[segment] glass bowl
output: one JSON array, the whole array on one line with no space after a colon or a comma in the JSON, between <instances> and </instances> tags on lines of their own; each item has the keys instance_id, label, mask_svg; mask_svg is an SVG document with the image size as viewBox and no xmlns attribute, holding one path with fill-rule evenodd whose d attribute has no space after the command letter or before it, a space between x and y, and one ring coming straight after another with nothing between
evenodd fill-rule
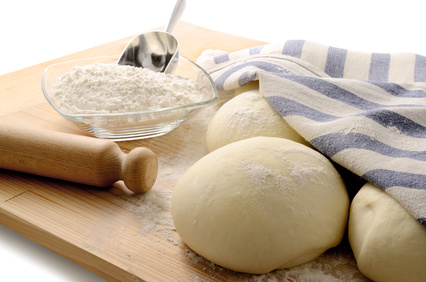
<instances>
[{"instance_id":1,"label":"glass bowl","mask_svg":"<svg viewBox=\"0 0 426 282\"><path fill-rule=\"evenodd\" d=\"M101 114L73 114L63 111L54 100L53 94L54 86L58 78L68 72L75 66L81 66L96 63L111 63L115 64L118 60L118 56L106 56L70 61L62 63L54 64L46 68L42 76L42 90L45 97L52 107L65 118L73 122L94 136L115 141L122 141L149 138L160 136L165 134L176 128L183 122L189 118L199 109L214 102L217 98L217 90L210 76L199 66L187 58L180 56L177 68L173 73L173 75L194 80L200 88L201 95L203 96L200 102L189 104L156 109L157 110Z\"/></svg>"}]
</instances>

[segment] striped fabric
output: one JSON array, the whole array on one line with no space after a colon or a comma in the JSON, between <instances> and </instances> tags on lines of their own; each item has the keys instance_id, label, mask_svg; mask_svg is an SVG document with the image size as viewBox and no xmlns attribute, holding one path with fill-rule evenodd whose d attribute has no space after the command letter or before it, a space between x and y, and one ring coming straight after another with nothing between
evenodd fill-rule
<instances>
[{"instance_id":1,"label":"striped fabric","mask_svg":"<svg viewBox=\"0 0 426 282\"><path fill-rule=\"evenodd\" d=\"M409 53L394 53L390 54L358 52L301 40L294 40L278 44L269 44L231 53L215 50L206 50L197 61L211 75L219 90L231 90L244 85L250 81L259 80L260 91L293 128L322 153L349 170L386 191L401 203L422 225L426 227L426 57Z\"/></svg>"}]
</instances>

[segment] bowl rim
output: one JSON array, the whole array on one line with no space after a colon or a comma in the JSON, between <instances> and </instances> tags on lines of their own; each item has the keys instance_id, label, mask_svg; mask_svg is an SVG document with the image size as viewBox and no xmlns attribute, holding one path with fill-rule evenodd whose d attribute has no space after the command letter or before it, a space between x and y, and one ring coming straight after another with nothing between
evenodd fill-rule
<instances>
[{"instance_id":1,"label":"bowl rim","mask_svg":"<svg viewBox=\"0 0 426 282\"><path fill-rule=\"evenodd\" d=\"M107 117L115 117L147 114L164 112L177 109L181 109L204 106L214 102L218 97L218 91L214 82L210 75L200 66L196 63L189 59L184 56L179 55L179 59L182 58L190 63L191 63L201 71L208 79L213 89L213 97L207 100L202 101L189 104L169 107L146 111L121 112L109 113L98 113L76 114L67 113L61 110L51 99L47 93L45 86L45 80L48 70L52 67L59 65L72 63L77 62L100 59L105 58L118 58L120 55L109 55L103 56L91 57L79 59L72 60L56 63L47 66L43 72L41 80L41 85L42 91L46 99L53 108L63 116L78 118Z\"/></svg>"}]
</instances>

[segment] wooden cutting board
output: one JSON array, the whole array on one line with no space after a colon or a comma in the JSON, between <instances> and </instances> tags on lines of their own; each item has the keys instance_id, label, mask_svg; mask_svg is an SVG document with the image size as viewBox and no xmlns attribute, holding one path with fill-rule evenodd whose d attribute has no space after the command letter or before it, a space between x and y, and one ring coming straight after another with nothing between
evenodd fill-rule
<instances>
[{"instance_id":1,"label":"wooden cutting board","mask_svg":"<svg viewBox=\"0 0 426 282\"><path fill-rule=\"evenodd\" d=\"M363 281L367 280L358 270L354 259L346 240L339 246L327 252L314 261L293 269L276 271L262 276L236 273L215 265L195 254L185 246L173 228L170 212L170 199L172 189L184 171L207 152L204 140L206 126L210 117L224 101L232 97L233 93L223 93L217 103L201 111L189 121L165 136L138 141L118 142L123 151L127 152L138 146L148 147L156 153L160 163L158 179L152 190L143 195L134 195L119 182L109 189L102 189L0 169L0 223L110 281L150 281L227 280L262 281L269 278L301 280L312 279L316 280L345 279ZM67 121L54 111L45 100L41 91L40 82L42 73L49 64L75 59L120 54L130 39L129 37L18 71L0 77L0 124L11 124L16 126L55 130L76 134L87 135L84 131ZM209 30L181 21L174 32L180 43L180 54L195 61L204 49L218 49L234 51L263 44L265 43Z\"/></svg>"}]
</instances>

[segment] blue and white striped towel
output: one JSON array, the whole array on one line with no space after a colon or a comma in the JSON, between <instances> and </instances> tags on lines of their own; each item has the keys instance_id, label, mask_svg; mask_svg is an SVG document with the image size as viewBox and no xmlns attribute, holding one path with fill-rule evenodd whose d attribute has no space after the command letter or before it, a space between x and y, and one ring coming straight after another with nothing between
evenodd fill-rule
<instances>
[{"instance_id":1,"label":"blue and white striped towel","mask_svg":"<svg viewBox=\"0 0 426 282\"><path fill-rule=\"evenodd\" d=\"M278 44L270 44L230 53L218 50L206 50L196 61L211 75L219 90L231 90L244 85L250 81L259 80L260 91L293 128L321 152L337 163L386 191L401 203L422 225L426 227L426 57L409 53L395 53L390 54L357 52L301 40L293 40Z\"/></svg>"}]
</instances>

